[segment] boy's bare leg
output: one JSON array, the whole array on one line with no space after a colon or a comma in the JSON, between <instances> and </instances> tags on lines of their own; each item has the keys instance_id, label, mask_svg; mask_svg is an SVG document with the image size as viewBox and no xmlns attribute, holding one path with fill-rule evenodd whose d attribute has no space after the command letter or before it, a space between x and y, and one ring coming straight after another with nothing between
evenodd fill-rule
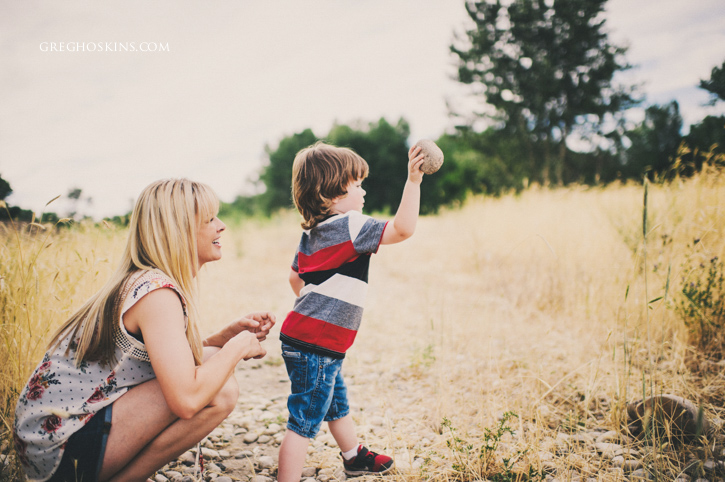
<instances>
[{"instance_id":1,"label":"boy's bare leg","mask_svg":"<svg viewBox=\"0 0 725 482\"><path fill-rule=\"evenodd\" d=\"M309 439L298 434L288 429L280 447L279 453L278 474L277 473L278 482L299 482L307 455L307 450L309 443Z\"/></svg>"},{"instance_id":2,"label":"boy's bare leg","mask_svg":"<svg viewBox=\"0 0 725 482\"><path fill-rule=\"evenodd\" d=\"M356 430L352 416L349 414L337 420L328 422L328 426L340 449L343 453L358 447L358 439L356 435Z\"/></svg>"}]
</instances>

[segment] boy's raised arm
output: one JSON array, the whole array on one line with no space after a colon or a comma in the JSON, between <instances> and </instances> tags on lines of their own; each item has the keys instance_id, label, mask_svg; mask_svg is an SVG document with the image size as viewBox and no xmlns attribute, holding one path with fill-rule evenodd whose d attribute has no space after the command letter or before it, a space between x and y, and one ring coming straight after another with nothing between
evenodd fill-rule
<instances>
[{"instance_id":1,"label":"boy's raised arm","mask_svg":"<svg viewBox=\"0 0 725 482\"><path fill-rule=\"evenodd\" d=\"M424 156L421 152L420 147L411 147L408 154L409 159L408 166L408 177L404 189L400 205L393 220L387 224L381 240L381 244L394 244L405 240L412 236L415 230L419 213L420 201L420 186L423 176L423 172L419 169L423 162Z\"/></svg>"}]
</instances>

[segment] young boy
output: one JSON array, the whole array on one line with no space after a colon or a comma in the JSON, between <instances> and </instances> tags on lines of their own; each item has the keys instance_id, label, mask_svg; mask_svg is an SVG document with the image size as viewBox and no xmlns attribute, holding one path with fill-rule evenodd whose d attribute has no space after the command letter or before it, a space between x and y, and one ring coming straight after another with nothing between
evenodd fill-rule
<instances>
[{"instance_id":1,"label":"young boy","mask_svg":"<svg viewBox=\"0 0 725 482\"><path fill-rule=\"evenodd\" d=\"M286 434L280 448L278 478L279 482L299 482L306 457L309 440L315 437L323 421L327 421L329 428L341 451L345 471L348 475L383 474L393 469L393 461L390 457L372 452L358 443L353 420L349 412L346 387L341 371L341 366L347 350L352 344L360 324L367 287L370 254L377 252L379 245L399 243L414 234L419 211L423 156L417 146L408 152L408 174L399 208L392 222L379 221L362 214L365 192L361 185L368 172L368 165L365 160L350 149L336 147L319 143L298 152L293 165L292 193L295 205L304 218L302 238L294 258L289 280L297 299L281 328L282 353L291 382L291 394L288 399L289 417Z\"/></svg>"}]
</instances>

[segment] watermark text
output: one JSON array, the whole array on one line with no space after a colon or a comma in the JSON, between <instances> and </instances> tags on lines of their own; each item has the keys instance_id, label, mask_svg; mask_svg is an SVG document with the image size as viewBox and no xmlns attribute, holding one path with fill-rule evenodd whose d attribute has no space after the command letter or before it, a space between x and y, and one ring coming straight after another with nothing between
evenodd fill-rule
<instances>
[{"instance_id":1,"label":"watermark text","mask_svg":"<svg viewBox=\"0 0 725 482\"><path fill-rule=\"evenodd\" d=\"M41 42L39 47L42 52L170 52L170 47L168 43L156 42Z\"/></svg>"}]
</instances>

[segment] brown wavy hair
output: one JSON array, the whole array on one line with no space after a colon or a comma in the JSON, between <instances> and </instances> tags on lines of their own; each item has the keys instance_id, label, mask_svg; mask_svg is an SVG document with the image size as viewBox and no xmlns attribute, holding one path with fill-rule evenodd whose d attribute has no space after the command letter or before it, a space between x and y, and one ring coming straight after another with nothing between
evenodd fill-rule
<instances>
[{"instance_id":1,"label":"brown wavy hair","mask_svg":"<svg viewBox=\"0 0 725 482\"><path fill-rule=\"evenodd\" d=\"M292 195L295 205L302 216L304 220L301 224L304 229L312 229L330 214L333 199L347 194L346 187L350 182L367 177L369 170L369 166L365 160L351 149L333 146L319 141L313 145L298 151L293 164Z\"/></svg>"}]
</instances>

